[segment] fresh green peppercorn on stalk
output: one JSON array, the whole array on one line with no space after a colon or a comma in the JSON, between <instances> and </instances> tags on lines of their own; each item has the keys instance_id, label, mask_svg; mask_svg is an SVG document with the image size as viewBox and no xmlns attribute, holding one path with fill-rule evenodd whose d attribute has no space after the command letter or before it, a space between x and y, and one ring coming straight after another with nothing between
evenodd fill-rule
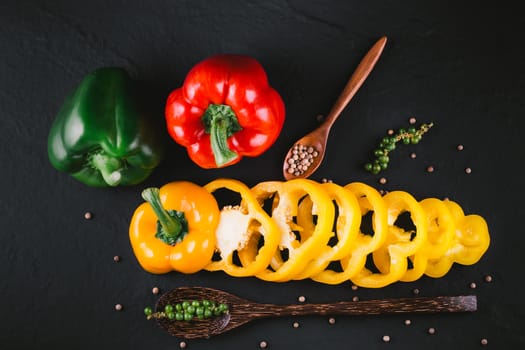
<instances>
[{"instance_id":1,"label":"fresh green peppercorn on stalk","mask_svg":"<svg viewBox=\"0 0 525 350\"><path fill-rule=\"evenodd\" d=\"M101 68L87 75L84 79L65 101L54 121L48 137L48 154L50 162L56 169L67 173L87 185L98 187L125 185L135 185L145 180L160 162L162 153L162 145L151 121L143 114L138 105L132 80L123 68Z\"/></svg>"}]
</instances>

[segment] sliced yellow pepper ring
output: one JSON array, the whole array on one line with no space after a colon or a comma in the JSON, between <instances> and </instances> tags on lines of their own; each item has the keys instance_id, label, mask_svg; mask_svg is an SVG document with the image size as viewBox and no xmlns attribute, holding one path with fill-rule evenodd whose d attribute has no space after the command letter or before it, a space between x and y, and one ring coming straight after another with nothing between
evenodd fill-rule
<instances>
[{"instance_id":1,"label":"sliced yellow pepper ring","mask_svg":"<svg viewBox=\"0 0 525 350\"><path fill-rule=\"evenodd\" d=\"M368 254L379 248L383 243L387 236L388 225L387 216L387 207L379 192L373 188L365 184L356 182L346 185L344 188L352 192L357 199L360 206L360 213L362 217L366 216L369 212L373 212L372 219L372 235L365 234L360 229L352 244L346 256L341 259L342 272L335 271L327 269L311 277L313 280L328 284L338 284L347 281L355 276L364 268Z\"/></svg>"},{"instance_id":2,"label":"sliced yellow pepper ring","mask_svg":"<svg viewBox=\"0 0 525 350\"><path fill-rule=\"evenodd\" d=\"M305 179L293 179L276 186L275 182L258 184L252 189L259 200L263 200L273 193L275 204L271 218L278 221L282 236L291 238L288 242L282 240L280 249L288 249L288 259L281 262L277 269L267 269L256 275L258 278L269 281L283 282L295 278L317 254L318 247L326 245L330 238L335 214L333 203L327 193L315 182ZM300 199L308 196L315 205L314 210L317 216L317 221L311 236L302 242L297 239L293 230L293 218L296 217Z\"/></svg>"},{"instance_id":3,"label":"sliced yellow pepper ring","mask_svg":"<svg viewBox=\"0 0 525 350\"><path fill-rule=\"evenodd\" d=\"M359 286L375 288L385 286L399 280L407 271L408 263L407 258L416 253L423 244L427 238L427 229L428 223L424 212L420 205L410 194L400 191L393 191L382 197L388 208L388 224L389 226L387 239L381 247L373 252L373 260L375 265L378 269L380 273L376 273L366 268L362 269L356 276L352 278L352 282ZM405 211L410 212L412 221L416 228L415 236L396 225L396 221L399 215Z\"/></svg>"},{"instance_id":4,"label":"sliced yellow pepper ring","mask_svg":"<svg viewBox=\"0 0 525 350\"><path fill-rule=\"evenodd\" d=\"M336 202L338 215L336 222L335 233L338 241L333 246L327 245L321 248L318 254L295 279L304 279L318 274L324 270L333 261L339 260L347 255L358 233L361 222L360 209L358 201L351 191L333 183L324 183L320 185L328 194L332 200ZM315 226L313 222L312 207L313 203L310 200L301 202L300 209L304 207L310 210L299 210L298 225L309 228ZM301 242L308 237L301 233Z\"/></svg>"},{"instance_id":5,"label":"sliced yellow pepper ring","mask_svg":"<svg viewBox=\"0 0 525 350\"><path fill-rule=\"evenodd\" d=\"M228 252L218 261L213 261L205 268L210 271L222 270L227 274L238 277L252 276L260 272L266 268L274 255L280 241L281 236L278 228L275 222L268 215L258 203L252 191L245 185L239 181L230 179L217 179L204 186L206 190L212 193L221 188L224 188L239 193L242 199L238 215L247 215L248 227L245 228L251 232L241 232L241 234L251 235L248 245L245 250L251 250L250 259L246 259L246 254L242 266L239 266L233 262L234 249ZM264 236L264 244L260 249L252 244L256 237L260 238ZM224 237L217 237L218 240L224 240ZM218 234L223 231L218 229ZM224 208L220 215L224 213ZM225 230L229 230L228 226Z\"/></svg>"},{"instance_id":6,"label":"sliced yellow pepper ring","mask_svg":"<svg viewBox=\"0 0 525 350\"><path fill-rule=\"evenodd\" d=\"M450 269L454 262L466 265L470 265L478 261L488 248L490 242L490 238L487 225L484 219L478 215L471 215L465 216L460 206L456 203L447 199L444 203L452 214L455 224L455 234L447 251L440 257L429 261L426 269L425 274L431 277L438 278L444 276Z\"/></svg>"},{"instance_id":7,"label":"sliced yellow pepper ring","mask_svg":"<svg viewBox=\"0 0 525 350\"><path fill-rule=\"evenodd\" d=\"M429 259L434 259L443 255L450 246L455 233L454 229L455 227L453 217L445 204L440 200L433 198L429 198L419 202L426 214L428 225L427 239L416 254L410 257L411 262L413 267L408 269L401 281L407 282L414 281L420 278L425 272Z\"/></svg>"}]
</instances>

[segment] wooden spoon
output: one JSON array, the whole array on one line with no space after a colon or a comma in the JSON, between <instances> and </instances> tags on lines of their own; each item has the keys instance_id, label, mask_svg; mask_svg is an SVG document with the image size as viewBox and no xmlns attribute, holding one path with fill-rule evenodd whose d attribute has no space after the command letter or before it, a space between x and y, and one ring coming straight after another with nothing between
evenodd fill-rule
<instances>
[{"instance_id":1,"label":"wooden spoon","mask_svg":"<svg viewBox=\"0 0 525 350\"><path fill-rule=\"evenodd\" d=\"M187 339L206 338L223 333L256 319L268 317L274 317L308 315L368 315L410 313L466 312L477 311L477 299L475 295L459 296L416 297L407 298L328 303L324 304L303 304L281 305L256 303L217 289L198 287L180 287L167 292L160 297L156 306L157 312L162 312L167 304L175 305L184 301L203 300L208 300L228 305L229 313L216 317L205 319L197 319L190 321L178 321L161 318L157 319L158 324L169 333L174 336Z\"/></svg>"},{"instance_id":2,"label":"wooden spoon","mask_svg":"<svg viewBox=\"0 0 525 350\"><path fill-rule=\"evenodd\" d=\"M319 167L324 157L328 135L333 124L361 86L372 70L379 58L387 41L387 37L383 37L378 40L361 61L349 80L341 94L338 98L322 124L313 131L295 142L286 155L283 167L283 174L285 179L289 180L295 178L307 178ZM294 149L306 155L311 154L310 163L306 162L305 165L299 162L303 160L300 157L295 164L307 167L300 170L291 170L291 160L294 155ZM302 146L306 148L302 152L297 149Z\"/></svg>"}]
</instances>

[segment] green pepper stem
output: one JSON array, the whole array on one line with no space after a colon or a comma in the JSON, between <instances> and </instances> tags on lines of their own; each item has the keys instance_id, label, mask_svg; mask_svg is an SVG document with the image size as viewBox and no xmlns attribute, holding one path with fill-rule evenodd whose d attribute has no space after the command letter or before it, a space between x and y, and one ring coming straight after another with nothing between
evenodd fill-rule
<instances>
[{"instance_id":1,"label":"green pepper stem","mask_svg":"<svg viewBox=\"0 0 525 350\"><path fill-rule=\"evenodd\" d=\"M123 165L121 161L115 158L105 155L101 153L96 153L91 156L91 165L98 170L99 170L104 180L108 185L113 186L117 186L120 182L122 178L121 172Z\"/></svg>"},{"instance_id":2,"label":"green pepper stem","mask_svg":"<svg viewBox=\"0 0 525 350\"><path fill-rule=\"evenodd\" d=\"M158 188L152 188L147 188L141 192L142 198L151 205L152 208L156 215L159 222L162 227L164 235L172 237L177 237L183 233L183 226L181 222L175 217L170 215L166 209L164 209L160 199L160 192Z\"/></svg>"},{"instance_id":3,"label":"green pepper stem","mask_svg":"<svg viewBox=\"0 0 525 350\"><path fill-rule=\"evenodd\" d=\"M242 129L234 112L229 105L210 104L203 115L202 120L205 126L205 131L210 134L210 139L212 151L214 155L215 161L217 166L221 166L230 162L240 156L230 149L227 141L230 136Z\"/></svg>"}]
</instances>

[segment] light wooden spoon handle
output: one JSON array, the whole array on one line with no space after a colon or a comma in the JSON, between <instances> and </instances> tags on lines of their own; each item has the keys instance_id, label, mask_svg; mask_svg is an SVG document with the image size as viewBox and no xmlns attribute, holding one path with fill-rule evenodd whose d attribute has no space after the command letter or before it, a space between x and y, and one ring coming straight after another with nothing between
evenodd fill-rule
<instances>
[{"instance_id":1,"label":"light wooden spoon handle","mask_svg":"<svg viewBox=\"0 0 525 350\"><path fill-rule=\"evenodd\" d=\"M378 40L363 58L349 80L342 92L339 96L326 118L324 122L331 126L364 82L374 67L380 56L386 44L387 38L384 36Z\"/></svg>"}]
</instances>

